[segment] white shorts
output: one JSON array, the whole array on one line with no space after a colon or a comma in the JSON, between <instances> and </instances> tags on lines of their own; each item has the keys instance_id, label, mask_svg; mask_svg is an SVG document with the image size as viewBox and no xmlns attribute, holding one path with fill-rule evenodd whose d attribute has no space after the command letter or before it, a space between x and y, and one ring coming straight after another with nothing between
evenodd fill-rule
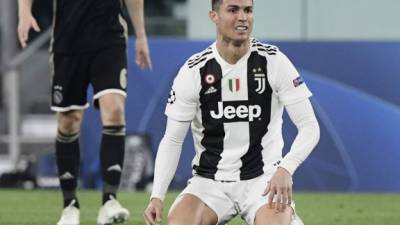
<instances>
[{"instance_id":1,"label":"white shorts","mask_svg":"<svg viewBox=\"0 0 400 225\"><path fill-rule=\"evenodd\" d=\"M249 225L253 225L255 220L255 215L259 208L266 204L268 200L268 196L261 196L267 186L267 182L271 179L273 173L268 174L264 174L253 179L233 182L229 182L217 181L196 175L189 180L187 186L180 194L175 201L174 204L185 194L191 194L197 197L216 213L218 218L218 224L225 224L237 215L240 215ZM292 202L292 207L294 211L294 202Z\"/></svg>"}]
</instances>

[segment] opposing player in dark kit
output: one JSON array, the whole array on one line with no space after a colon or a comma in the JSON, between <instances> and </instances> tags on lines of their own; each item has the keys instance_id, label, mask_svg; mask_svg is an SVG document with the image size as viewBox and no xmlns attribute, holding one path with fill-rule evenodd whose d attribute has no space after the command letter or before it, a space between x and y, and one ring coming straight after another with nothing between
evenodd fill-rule
<instances>
[{"instance_id":1,"label":"opposing player in dark kit","mask_svg":"<svg viewBox=\"0 0 400 225\"><path fill-rule=\"evenodd\" d=\"M76 193L80 159L79 136L83 114L83 110L89 106L86 94L89 83L93 86L94 94L94 106L100 109L102 123L103 127L100 153L101 169L103 184L103 204L99 211L97 220L97 224L108 224L124 222L128 219L129 213L115 198L120 181L123 166L125 135L125 124L124 107L127 84L127 61L126 48L127 34L126 23L121 14L122 2L117 0L54 0L53 30L50 53L51 72L52 96L51 109L57 113L58 130L56 141L56 160L58 168L59 178L64 200L64 209L57 225L79 225L80 219L79 203ZM143 0L124 0L134 26L136 35L136 62L140 68L151 68L151 64L144 25ZM39 31L39 27L31 12L32 0L19 0L19 16L18 35L21 46L26 47L30 28Z\"/></svg>"}]
</instances>

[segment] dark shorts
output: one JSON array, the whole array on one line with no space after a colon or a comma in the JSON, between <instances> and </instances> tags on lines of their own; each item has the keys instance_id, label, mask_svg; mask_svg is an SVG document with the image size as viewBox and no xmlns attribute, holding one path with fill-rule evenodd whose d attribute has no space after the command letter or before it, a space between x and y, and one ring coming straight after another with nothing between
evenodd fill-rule
<instances>
[{"instance_id":1,"label":"dark shorts","mask_svg":"<svg viewBox=\"0 0 400 225\"><path fill-rule=\"evenodd\" d=\"M52 54L50 60L52 76L52 86L51 109L54 111L63 112L73 110L84 109L90 106L87 100L87 91L90 83L93 88L93 98L94 106L98 109L98 99L102 96L108 94L118 94L126 96L127 78L127 56L125 46L114 46L101 50L87 53L75 54L66 54L56 53Z\"/></svg>"}]
</instances>

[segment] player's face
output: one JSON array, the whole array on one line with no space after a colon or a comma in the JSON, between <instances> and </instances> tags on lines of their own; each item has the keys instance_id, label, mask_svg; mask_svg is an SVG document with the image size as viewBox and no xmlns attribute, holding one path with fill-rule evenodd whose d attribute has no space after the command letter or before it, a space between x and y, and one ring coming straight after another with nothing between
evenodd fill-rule
<instances>
[{"instance_id":1,"label":"player's face","mask_svg":"<svg viewBox=\"0 0 400 225\"><path fill-rule=\"evenodd\" d=\"M252 31L253 27L253 0L223 0L219 8L210 12L210 17L216 25L218 34L225 40L236 42L243 42L248 40Z\"/></svg>"}]
</instances>

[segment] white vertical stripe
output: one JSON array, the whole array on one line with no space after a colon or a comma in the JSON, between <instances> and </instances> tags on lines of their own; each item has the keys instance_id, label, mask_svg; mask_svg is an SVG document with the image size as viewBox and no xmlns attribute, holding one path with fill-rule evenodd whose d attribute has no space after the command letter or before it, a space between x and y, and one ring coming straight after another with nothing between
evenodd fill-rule
<instances>
[{"instance_id":1,"label":"white vertical stripe","mask_svg":"<svg viewBox=\"0 0 400 225\"><path fill-rule=\"evenodd\" d=\"M49 61L50 77L50 87L52 87L55 73L54 55L54 53L50 53Z\"/></svg>"},{"instance_id":2,"label":"white vertical stripe","mask_svg":"<svg viewBox=\"0 0 400 225\"><path fill-rule=\"evenodd\" d=\"M232 123L224 123L225 136L224 141L224 150L221 155L221 159L217 167L218 169L215 175L215 180L240 180L240 169L242 165L240 158L248 151L249 145L249 122L236 122ZM222 87L222 102L233 101L244 101L248 100L247 67L247 59L250 54L246 54L237 64L229 66L232 68L223 71L223 75L221 87ZM235 79L240 79L240 87L238 91L229 89L229 79L233 79L232 83L236 83Z\"/></svg>"},{"instance_id":3,"label":"white vertical stripe","mask_svg":"<svg viewBox=\"0 0 400 225\"><path fill-rule=\"evenodd\" d=\"M52 33L50 42L49 51L49 52L53 52L54 38L55 26L57 14L57 9L56 11L57 5L57 0L54 0L53 3L53 11L52 28Z\"/></svg>"},{"instance_id":4,"label":"white vertical stripe","mask_svg":"<svg viewBox=\"0 0 400 225\"><path fill-rule=\"evenodd\" d=\"M118 15L119 19L119 22L123 28L124 30L124 34L126 42L127 42L128 38L128 28L126 20L125 20L121 14Z\"/></svg>"},{"instance_id":5,"label":"white vertical stripe","mask_svg":"<svg viewBox=\"0 0 400 225\"><path fill-rule=\"evenodd\" d=\"M240 170L242 163L240 159L247 151L249 147L249 122L236 122L234 123L225 123L224 126L225 133L224 144L224 150L221 155L221 159L218 165L218 170L215 176L215 180L240 180Z\"/></svg>"}]
</instances>

